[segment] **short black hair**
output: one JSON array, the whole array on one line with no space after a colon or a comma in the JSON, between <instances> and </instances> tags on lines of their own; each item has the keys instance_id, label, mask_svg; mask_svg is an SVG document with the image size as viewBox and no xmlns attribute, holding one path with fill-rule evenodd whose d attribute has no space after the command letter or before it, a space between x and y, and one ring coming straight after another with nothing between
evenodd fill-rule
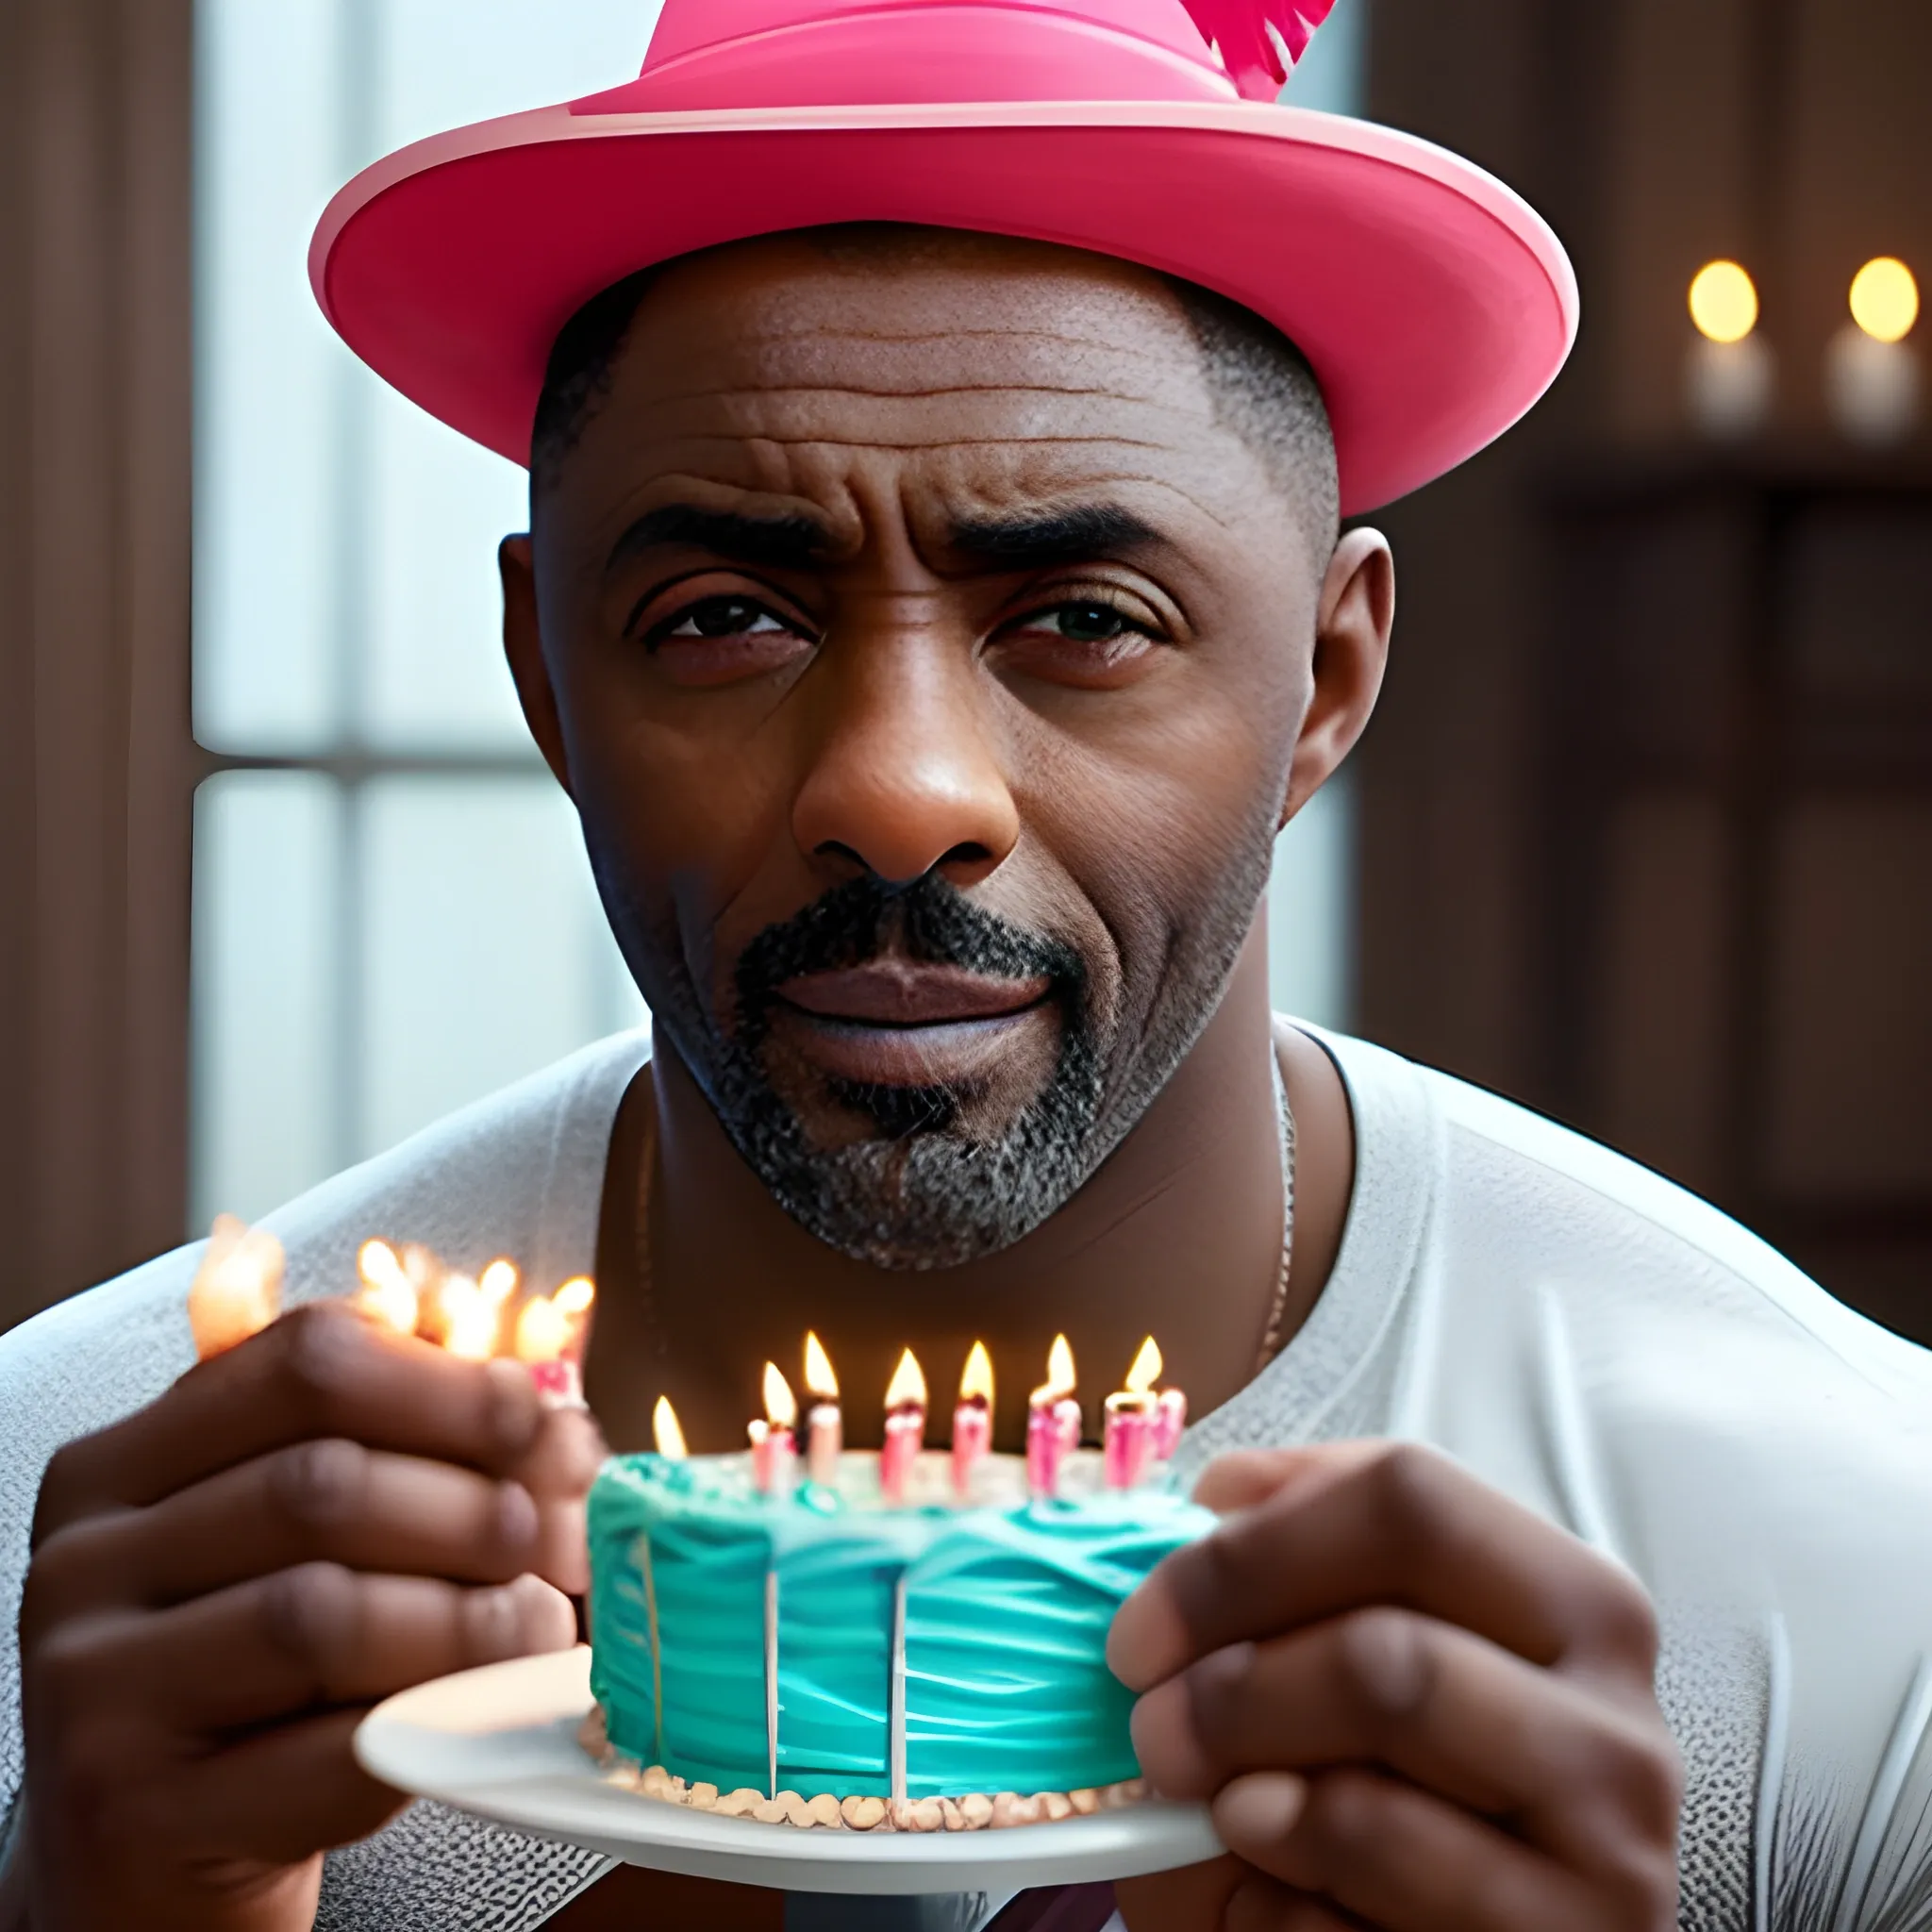
<instances>
[{"instance_id":1,"label":"short black hair","mask_svg":"<svg viewBox=\"0 0 1932 1932\"><path fill-rule=\"evenodd\" d=\"M1183 278L1162 275L1188 320L1204 363L1220 418L1259 453L1274 480L1287 494L1307 499L1312 536L1324 552L1339 527L1339 482L1331 425L1318 379L1302 351L1282 330L1239 302ZM567 321L553 343L534 417L530 463L533 493L548 485L608 391L619 352L648 292L671 261L638 270L594 295ZM908 224L855 224L808 232L831 255L894 248L924 232Z\"/></svg>"}]
</instances>

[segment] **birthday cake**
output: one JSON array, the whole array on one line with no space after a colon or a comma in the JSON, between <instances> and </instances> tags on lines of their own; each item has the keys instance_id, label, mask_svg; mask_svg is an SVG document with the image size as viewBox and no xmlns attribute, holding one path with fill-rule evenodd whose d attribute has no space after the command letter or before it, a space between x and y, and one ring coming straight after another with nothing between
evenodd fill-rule
<instances>
[{"instance_id":1,"label":"birthday cake","mask_svg":"<svg viewBox=\"0 0 1932 1932\"><path fill-rule=\"evenodd\" d=\"M1132 1697L1106 1667L1105 1643L1115 1610L1164 1555L1209 1529L1214 1517L1176 1493L1158 1468L1129 1488L1110 1488L1102 1452L1073 1450L1056 1471L1054 1495L1041 1496L1024 1457L983 1454L963 1484L955 1458L933 1451L912 1455L886 1495L877 1454L842 1453L820 1480L761 1490L754 1455L614 1457L599 1474L589 1501L594 1748L648 1795L772 1822L865 1828L951 1829L1055 1820L1127 1802L1141 1791L1128 1724Z\"/></svg>"}]
</instances>

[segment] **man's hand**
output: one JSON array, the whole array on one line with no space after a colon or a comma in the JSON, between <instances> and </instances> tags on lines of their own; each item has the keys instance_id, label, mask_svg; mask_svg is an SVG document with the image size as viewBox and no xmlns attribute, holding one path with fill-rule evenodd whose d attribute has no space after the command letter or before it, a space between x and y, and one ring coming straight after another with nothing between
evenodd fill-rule
<instances>
[{"instance_id":1,"label":"man's hand","mask_svg":"<svg viewBox=\"0 0 1932 1932\"><path fill-rule=\"evenodd\" d=\"M602 1449L587 1414L544 1411L520 1364L465 1362L421 1342L385 1335L344 1307L310 1306L191 1372L148 1409L58 1453L42 1480L22 1615L26 1885L33 1932L294 1932L312 1924L324 1850L378 1828L404 1802L355 1766L349 1740L365 1708L391 1691L453 1670L572 1643L575 1621L564 1593L585 1588L581 1506Z\"/></svg>"},{"instance_id":2,"label":"man's hand","mask_svg":"<svg viewBox=\"0 0 1932 1932\"><path fill-rule=\"evenodd\" d=\"M1656 1626L1649 1602L1627 1574L1434 1453L1404 1444L1355 1443L1222 1457L1204 1474L1197 1497L1231 1519L1210 1537L1168 1557L1118 1614L1108 1657L1123 1681L1145 1692L1133 1716L1137 1752L1156 1789L1174 1797L1212 1801L1216 1828L1234 1857L1117 1888L1132 1932L1670 1932L1675 1922L1679 1760L1654 1698Z\"/></svg>"}]
</instances>

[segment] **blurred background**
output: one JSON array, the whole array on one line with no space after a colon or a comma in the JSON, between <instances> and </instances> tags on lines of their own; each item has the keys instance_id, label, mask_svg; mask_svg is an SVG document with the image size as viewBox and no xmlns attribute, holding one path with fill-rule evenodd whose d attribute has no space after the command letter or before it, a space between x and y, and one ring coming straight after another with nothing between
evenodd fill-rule
<instances>
[{"instance_id":1,"label":"blurred background","mask_svg":"<svg viewBox=\"0 0 1932 1932\"><path fill-rule=\"evenodd\" d=\"M1932 1341L1932 440L1916 284L1932 271L1932 136L1919 98L1932 58L1924 0L1342 0L1286 96L1438 138L1493 169L1551 216L1578 261L1586 326L1574 366L1532 420L1462 472L1376 518L1397 542L1401 613L1384 708L1347 774L1282 836L1268 913L1277 1006L1376 1039L1577 1124L1713 1197L1877 1319ZM312 307L305 244L327 194L367 160L439 127L607 86L637 70L656 10L635 0L0 0L0 1325L185 1238L221 1207L254 1215L448 1110L644 1013L602 924L570 809L528 748L496 642L495 541L525 523L523 473L422 417L353 362Z\"/></svg>"}]
</instances>

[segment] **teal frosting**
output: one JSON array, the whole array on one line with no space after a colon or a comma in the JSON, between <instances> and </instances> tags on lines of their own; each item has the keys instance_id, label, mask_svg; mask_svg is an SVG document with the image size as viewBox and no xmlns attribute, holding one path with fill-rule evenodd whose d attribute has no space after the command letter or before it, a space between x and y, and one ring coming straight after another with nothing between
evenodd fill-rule
<instances>
[{"instance_id":1,"label":"teal frosting","mask_svg":"<svg viewBox=\"0 0 1932 1932\"><path fill-rule=\"evenodd\" d=\"M777 1575L778 1784L807 1795L890 1792L891 1643L895 1588L905 1579L907 1789L909 1796L1083 1789L1137 1775L1127 1722L1133 1699L1106 1668L1104 1643L1116 1608L1164 1555L1211 1527L1214 1517L1161 1487L1003 1508L888 1507L809 1488L788 1499L755 1493L741 1457L669 1461L639 1455L610 1460L591 1495L592 1685L618 1749L693 1780L764 1790L768 1777L765 1604L768 1574ZM654 1661L647 1573L656 1598L658 1656Z\"/></svg>"}]
</instances>

